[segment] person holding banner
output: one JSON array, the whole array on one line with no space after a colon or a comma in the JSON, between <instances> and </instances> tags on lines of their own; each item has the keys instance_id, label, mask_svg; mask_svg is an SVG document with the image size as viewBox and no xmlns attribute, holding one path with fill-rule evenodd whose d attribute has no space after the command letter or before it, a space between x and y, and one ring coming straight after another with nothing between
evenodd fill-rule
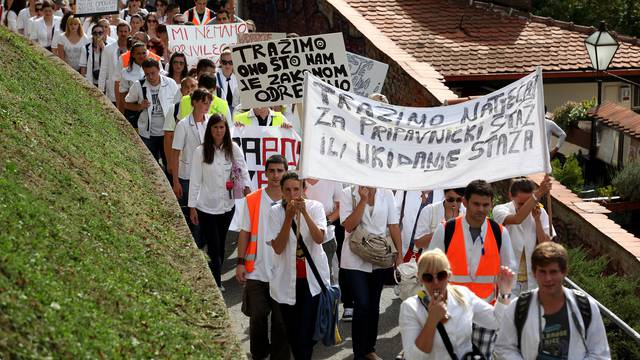
<instances>
[{"instance_id":1,"label":"person holding banner","mask_svg":"<svg viewBox=\"0 0 640 360\"><path fill-rule=\"evenodd\" d=\"M206 24L215 17L214 13L211 9L207 8L207 0L196 0L194 7L184 12L185 17L187 22L190 22L197 26Z\"/></svg>"},{"instance_id":2,"label":"person holding banner","mask_svg":"<svg viewBox=\"0 0 640 360\"><path fill-rule=\"evenodd\" d=\"M319 294L323 291L319 279L326 287L330 286L330 273L326 255L322 246L325 237L326 225L326 218L323 206L320 202L303 198L303 182L294 171L282 176L281 185L284 200L271 208L268 229L270 244L275 253L273 275L270 285L270 297L279 304L287 333L287 337L295 360L308 360L312 358L313 348L316 342L313 338L318 314ZM313 270L317 271L318 279Z\"/></svg>"},{"instance_id":3,"label":"person holding banner","mask_svg":"<svg viewBox=\"0 0 640 360\"><path fill-rule=\"evenodd\" d=\"M380 359L374 351L378 333L379 307L381 295L385 279L388 274L388 268L381 268L363 259L352 252L350 246L343 246L340 266L347 281L354 303L354 309L352 325L352 332L354 359ZM345 230L345 241L349 242L349 233L355 231L358 226L362 226L368 233L384 236L389 232L398 253L396 260L396 265L401 264L403 259L399 220L393 193L387 189L379 189L361 186L353 186L344 189L340 204L340 219Z\"/></svg>"},{"instance_id":4,"label":"person holding banner","mask_svg":"<svg viewBox=\"0 0 640 360\"><path fill-rule=\"evenodd\" d=\"M552 240L549 236L549 218L547 212L541 206L539 202L551 188L550 177L546 175L537 190L533 182L526 177L512 178L509 192L510 202L493 207L493 217L496 222L505 226L509 231L513 252L518 260L517 275L517 282L512 295L517 296L522 292L535 289L537 285L531 265L531 256L537 244Z\"/></svg>"},{"instance_id":5,"label":"person holding banner","mask_svg":"<svg viewBox=\"0 0 640 360\"><path fill-rule=\"evenodd\" d=\"M290 360L290 352L285 328L279 306L270 296L270 282L272 278L274 250L267 244L268 239L267 226L270 220L270 208L283 198L280 182L288 167L287 159L281 154L269 156L265 165L265 171L268 182L266 187L258 189L245 197L240 212L240 231L238 239L236 278L240 284L244 284L242 300L242 312L250 318L249 332L250 350L252 359ZM269 336L269 317L271 313L271 331Z\"/></svg>"},{"instance_id":6,"label":"person holding banner","mask_svg":"<svg viewBox=\"0 0 640 360\"><path fill-rule=\"evenodd\" d=\"M189 178L189 194L188 203L192 224L200 226L200 235L206 244L209 258L209 266L217 285L221 291L225 291L221 281L221 268L225 254L225 240L234 212L234 203L233 182L238 181L244 184L249 184L249 176L244 156L240 147L235 143L231 139L228 123L222 114L214 114L209 118L204 135L203 143L193 153ZM244 186L244 194L248 194L250 190L248 186Z\"/></svg>"},{"instance_id":7,"label":"person holding banner","mask_svg":"<svg viewBox=\"0 0 640 360\"><path fill-rule=\"evenodd\" d=\"M428 250L440 249L446 254L451 264L452 275L448 278L452 284L466 286L479 297L492 304L498 299L509 299L512 293L499 293L494 282L495 277L499 275L500 268L505 266L515 272L517 268L515 263L508 230L487 217L492 205L493 191L490 184L483 180L474 180L465 188L464 197L462 203L468 211L464 215L450 220L444 224L439 225L432 238ZM473 343L487 359L491 359L496 336L495 330L473 325Z\"/></svg>"}]
</instances>

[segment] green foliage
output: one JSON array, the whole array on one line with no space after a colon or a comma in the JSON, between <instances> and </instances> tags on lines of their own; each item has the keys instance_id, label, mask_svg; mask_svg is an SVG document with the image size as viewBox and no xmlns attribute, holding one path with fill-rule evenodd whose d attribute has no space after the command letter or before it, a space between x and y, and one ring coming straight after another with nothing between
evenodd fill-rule
<instances>
[{"instance_id":1,"label":"green foliage","mask_svg":"<svg viewBox=\"0 0 640 360\"><path fill-rule=\"evenodd\" d=\"M614 185L608 185L606 186L596 188L596 191L599 197L606 197L610 199L612 196L616 195L617 191Z\"/></svg>"},{"instance_id":2,"label":"green foliage","mask_svg":"<svg viewBox=\"0 0 640 360\"><path fill-rule=\"evenodd\" d=\"M618 189L621 196L627 200L634 201L640 201L640 161L637 160L627 165L616 175L612 181L613 185Z\"/></svg>"},{"instance_id":3,"label":"green foliage","mask_svg":"<svg viewBox=\"0 0 640 360\"><path fill-rule=\"evenodd\" d=\"M600 21L603 20L607 23L609 29L625 35L640 37L640 3L636 0L611 0L607 1L585 0L532 0L532 12L537 15L542 16L551 17L558 20L574 22L579 25L593 26L597 28Z\"/></svg>"},{"instance_id":4,"label":"green foliage","mask_svg":"<svg viewBox=\"0 0 640 360\"><path fill-rule=\"evenodd\" d=\"M88 86L73 80L62 67L47 60L19 37L0 27L0 81L0 263L0 359L88 358L129 359L158 358L195 359L231 358L237 352L224 305L212 286L184 269L207 269L201 253L194 247L175 203L157 193L159 186L166 186L131 128L112 113L104 111L102 103L87 92Z\"/></svg>"},{"instance_id":5,"label":"green foliage","mask_svg":"<svg viewBox=\"0 0 640 360\"><path fill-rule=\"evenodd\" d=\"M553 112L554 120L562 129L566 131L570 128L576 126L577 122L583 120L591 120L587 115L588 110L596 105L596 99L592 99L590 100L585 100L581 102L576 102L570 101L559 107Z\"/></svg>"},{"instance_id":6,"label":"green foliage","mask_svg":"<svg viewBox=\"0 0 640 360\"><path fill-rule=\"evenodd\" d=\"M640 297L638 291L640 287L640 281L638 277L611 275L604 275L610 259L603 257L595 258L582 249L569 249L570 264L569 271L569 277L577 284L637 331L640 331ZM640 346L632 340L614 324L603 316L605 325L613 359L640 359Z\"/></svg>"},{"instance_id":7,"label":"green foliage","mask_svg":"<svg viewBox=\"0 0 640 360\"><path fill-rule=\"evenodd\" d=\"M574 154L566 159L565 163L562 165L559 159L555 159L551 162L552 168L552 174L555 179L574 192L578 193L582 190L584 183L584 179L581 167Z\"/></svg>"}]
</instances>

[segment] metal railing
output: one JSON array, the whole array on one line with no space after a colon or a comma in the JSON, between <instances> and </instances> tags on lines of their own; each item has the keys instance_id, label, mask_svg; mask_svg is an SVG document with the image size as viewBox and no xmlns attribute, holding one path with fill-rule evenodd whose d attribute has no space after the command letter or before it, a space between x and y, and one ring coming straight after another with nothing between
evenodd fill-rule
<instances>
[{"instance_id":1,"label":"metal railing","mask_svg":"<svg viewBox=\"0 0 640 360\"><path fill-rule=\"evenodd\" d=\"M595 301L599 308L601 314L609 319L617 326L621 329L631 338L637 343L640 344L640 334L634 329L626 323L610 310L603 305L593 297L568 278L564 278L568 286L569 287L583 292Z\"/></svg>"}]
</instances>

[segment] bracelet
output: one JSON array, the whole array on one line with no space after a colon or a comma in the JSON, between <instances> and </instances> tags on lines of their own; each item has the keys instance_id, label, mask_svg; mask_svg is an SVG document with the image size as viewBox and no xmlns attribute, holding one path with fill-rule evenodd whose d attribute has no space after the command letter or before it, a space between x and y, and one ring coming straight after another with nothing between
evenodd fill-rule
<instances>
[{"instance_id":1,"label":"bracelet","mask_svg":"<svg viewBox=\"0 0 640 360\"><path fill-rule=\"evenodd\" d=\"M241 257L237 258L237 265L245 265L245 259L243 258L239 258Z\"/></svg>"}]
</instances>

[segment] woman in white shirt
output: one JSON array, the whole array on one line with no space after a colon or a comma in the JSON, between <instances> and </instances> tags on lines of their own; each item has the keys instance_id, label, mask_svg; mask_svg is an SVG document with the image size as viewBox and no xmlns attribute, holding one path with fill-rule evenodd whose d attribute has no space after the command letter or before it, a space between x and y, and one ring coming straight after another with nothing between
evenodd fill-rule
<instances>
[{"instance_id":1,"label":"woman in white shirt","mask_svg":"<svg viewBox=\"0 0 640 360\"><path fill-rule=\"evenodd\" d=\"M51 51L52 42L55 35L59 30L60 17L54 16L52 2L45 0L42 4L43 17L34 22L33 31L29 33L31 40L38 42L43 47L50 51Z\"/></svg>"},{"instance_id":2,"label":"woman in white shirt","mask_svg":"<svg viewBox=\"0 0 640 360\"><path fill-rule=\"evenodd\" d=\"M191 163L188 204L191 220L194 225L200 225L200 232L201 240L207 244L207 249L210 260L209 265L217 285L223 291L221 280L221 268L225 253L225 240L234 212L234 199L232 187L229 186L229 181L241 181L248 185L250 181L244 156L240 147L232 141L226 119L221 114L214 114L209 118L205 132L203 144L194 151ZM245 195L250 192L249 186L244 186ZM232 178L237 175L237 179Z\"/></svg>"},{"instance_id":3,"label":"woman in white shirt","mask_svg":"<svg viewBox=\"0 0 640 360\"><path fill-rule=\"evenodd\" d=\"M275 253L273 275L269 288L271 298L279 304L287 334L287 338L295 360L311 360L315 342L313 338L319 301L319 296L322 291L321 283L326 287L330 286L329 279L329 268L326 256L322 246L326 229L326 219L323 205L317 201L303 198L303 184L296 173L290 172L283 176L280 182L283 196L282 203L271 207L269 215L268 238Z\"/></svg>"},{"instance_id":4,"label":"woman in white shirt","mask_svg":"<svg viewBox=\"0 0 640 360\"><path fill-rule=\"evenodd\" d=\"M342 248L340 267L347 283L354 303L352 328L353 350L355 359L380 359L375 353L375 347L378 329L379 309L380 298L385 279L388 275L389 269L380 268L365 260L352 252L349 246L345 244ZM403 257L401 252L402 246L399 225L399 216L393 194L390 190L365 187L360 186L345 189L340 204L340 219L345 230L345 243L349 242L349 233L353 232L358 226L362 226L368 233L384 236L389 232L398 253L396 260L396 265L402 263Z\"/></svg>"},{"instance_id":5,"label":"woman in white shirt","mask_svg":"<svg viewBox=\"0 0 640 360\"><path fill-rule=\"evenodd\" d=\"M405 300L400 307L399 323L405 359L409 360L428 359L468 359L475 351L472 344L472 324L475 323L489 329L497 329L506 306L510 303L511 288L514 274L508 267L501 267L497 281L499 289L499 300L495 307L479 298L466 287L448 284L448 279L451 275L451 268L447 257L439 248L425 252L419 259L417 275L426 290ZM442 335L450 341L451 349L446 345Z\"/></svg>"},{"instance_id":6,"label":"woman in white shirt","mask_svg":"<svg viewBox=\"0 0 640 360\"><path fill-rule=\"evenodd\" d=\"M60 58L76 71L80 71L80 58L84 50L85 52L85 47L90 41L85 35L80 19L76 17L70 17L67 21L65 32L61 37L57 47Z\"/></svg>"},{"instance_id":7,"label":"woman in white shirt","mask_svg":"<svg viewBox=\"0 0 640 360\"><path fill-rule=\"evenodd\" d=\"M5 0L1 17L1 23L9 28L9 30L13 32L17 32L17 21L19 12L26 6L25 0Z\"/></svg>"}]
</instances>

